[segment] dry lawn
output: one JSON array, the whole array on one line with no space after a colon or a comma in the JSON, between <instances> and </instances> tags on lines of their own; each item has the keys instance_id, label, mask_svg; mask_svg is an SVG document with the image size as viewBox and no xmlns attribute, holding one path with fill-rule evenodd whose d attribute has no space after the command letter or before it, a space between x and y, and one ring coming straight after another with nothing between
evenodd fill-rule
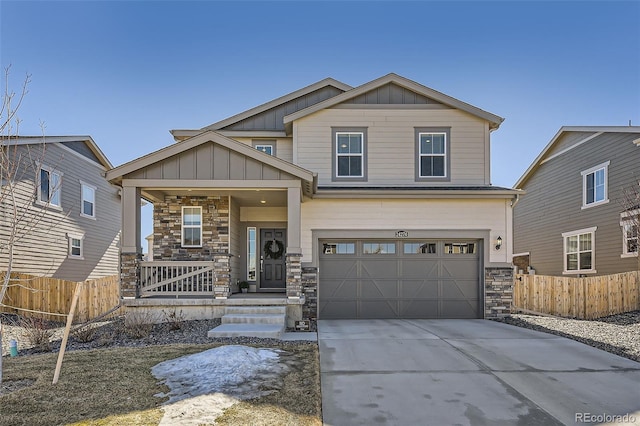
<instances>
[{"instance_id":1,"label":"dry lawn","mask_svg":"<svg viewBox=\"0 0 640 426\"><path fill-rule=\"evenodd\" d=\"M12 384L25 386L8 393L0 393L0 425L52 425L57 424L92 425L157 425L164 414L160 405L166 400L153 395L169 391L167 387L158 383L151 373L151 367L163 361L213 348L220 345L168 345L137 348L116 348L67 352L58 384L51 384L58 354L31 355L3 359L4 367L3 384L10 388ZM279 424L320 426L322 424L318 356L317 345L282 345L277 347L293 354L299 362L283 379L284 383L281 389L267 396L253 400L241 402L231 407L216 421L220 425L268 425Z\"/></svg>"}]
</instances>

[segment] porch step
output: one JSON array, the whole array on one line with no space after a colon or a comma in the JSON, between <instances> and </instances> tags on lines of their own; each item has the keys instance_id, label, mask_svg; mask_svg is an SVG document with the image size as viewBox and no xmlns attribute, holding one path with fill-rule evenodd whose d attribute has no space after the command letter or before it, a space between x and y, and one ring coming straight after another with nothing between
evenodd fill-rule
<instances>
[{"instance_id":1,"label":"porch step","mask_svg":"<svg viewBox=\"0 0 640 426\"><path fill-rule=\"evenodd\" d=\"M250 324L285 324L285 317L283 314L273 313L236 313L232 314L225 314L221 319L223 324L237 323Z\"/></svg>"},{"instance_id":2,"label":"porch step","mask_svg":"<svg viewBox=\"0 0 640 426\"><path fill-rule=\"evenodd\" d=\"M225 315L236 314L275 314L286 315L286 306L227 306L225 309Z\"/></svg>"},{"instance_id":3,"label":"porch step","mask_svg":"<svg viewBox=\"0 0 640 426\"><path fill-rule=\"evenodd\" d=\"M208 332L208 337L212 338L221 337L239 337L244 336L249 337L272 338L280 339L285 330L286 318L286 307L282 306L229 306L225 308L225 313L221 319L222 324Z\"/></svg>"},{"instance_id":4,"label":"porch step","mask_svg":"<svg viewBox=\"0 0 640 426\"><path fill-rule=\"evenodd\" d=\"M213 329L208 332L208 337L212 338L231 337L248 337L271 338L280 339L284 331L284 325L274 324L226 323L228 324L223 324Z\"/></svg>"}]
</instances>

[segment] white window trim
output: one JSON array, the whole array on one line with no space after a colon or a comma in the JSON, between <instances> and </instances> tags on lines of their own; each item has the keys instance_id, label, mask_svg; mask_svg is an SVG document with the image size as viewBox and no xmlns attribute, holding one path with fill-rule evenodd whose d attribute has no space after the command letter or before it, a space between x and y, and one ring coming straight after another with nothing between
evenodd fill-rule
<instances>
[{"instance_id":1,"label":"white window trim","mask_svg":"<svg viewBox=\"0 0 640 426\"><path fill-rule=\"evenodd\" d=\"M444 174L436 176L437 175L423 175L422 172L421 166L419 166L418 177L422 179L426 178L431 179L445 178L448 176L447 161L447 146L448 142L447 137L447 132L437 131L429 132L425 131L418 133L418 164L421 165L421 161L422 157L442 157L444 160L443 164L444 170ZM444 152L441 154L426 154L421 152L421 139L422 135L429 135L433 135L440 134L444 136Z\"/></svg>"},{"instance_id":2,"label":"white window trim","mask_svg":"<svg viewBox=\"0 0 640 426\"><path fill-rule=\"evenodd\" d=\"M258 239L257 231L257 227L247 227L247 261L246 280L252 282L256 282L258 278L259 273L258 264L257 265L258 259L258 244L257 237ZM255 253L253 253L254 257L252 262L250 250L251 238L251 233L253 230L253 241L255 245ZM249 275L249 273L252 268L255 269L255 277L251 278Z\"/></svg>"},{"instance_id":3,"label":"white window trim","mask_svg":"<svg viewBox=\"0 0 640 426\"><path fill-rule=\"evenodd\" d=\"M203 223L202 206L182 206L181 215L181 247L190 248L197 248L202 247L203 237ZM200 232L200 245L184 245L184 232L185 228L199 228ZM193 209L199 209L200 213L200 226L188 225L184 225L184 211L186 208Z\"/></svg>"},{"instance_id":4,"label":"white window trim","mask_svg":"<svg viewBox=\"0 0 640 426\"><path fill-rule=\"evenodd\" d=\"M627 258L638 257L639 254L638 251L634 252L627 252L626 230L626 226L635 225L631 220L627 219L632 216L640 215L640 210L632 210L625 212L621 213L620 221L620 225L622 230L622 251L621 258Z\"/></svg>"},{"instance_id":5,"label":"white window trim","mask_svg":"<svg viewBox=\"0 0 640 426\"><path fill-rule=\"evenodd\" d=\"M563 257L563 274L569 275L584 274L588 274L597 273L597 269L594 269L596 260L596 246L595 233L598 227L593 227L562 233ZM592 236L591 241L592 247L591 251L592 255L591 261L592 269L588 270L567 270L567 263L566 238L572 236L586 234L591 232Z\"/></svg>"},{"instance_id":6,"label":"white window trim","mask_svg":"<svg viewBox=\"0 0 640 426\"><path fill-rule=\"evenodd\" d=\"M37 172L36 183L37 187L36 204L58 210L62 210L62 189L63 173L49 166L42 164L39 165ZM59 175L59 182L57 190L60 200L60 204L55 204L50 201L46 202L41 200L41 170L46 170L49 174L50 177L52 173ZM51 191L51 183L48 189ZM51 193L49 195L49 200L51 200Z\"/></svg>"},{"instance_id":7,"label":"white window trim","mask_svg":"<svg viewBox=\"0 0 640 426\"><path fill-rule=\"evenodd\" d=\"M259 144L256 144L254 147L255 149L268 155L275 156L275 147L273 143L263 143ZM268 153L263 150L263 148L267 148L267 147L271 149L271 153Z\"/></svg>"},{"instance_id":8,"label":"white window trim","mask_svg":"<svg viewBox=\"0 0 640 426\"><path fill-rule=\"evenodd\" d=\"M336 131L335 134L335 169L335 174L336 178L343 179L356 178L354 179L363 178L365 173L364 168L364 132L354 131ZM360 135L361 139L361 151L359 154L345 153L339 153L338 140L338 135L351 135L356 134ZM361 175L339 175L338 159L341 157L360 157L361 161Z\"/></svg>"},{"instance_id":9,"label":"white window trim","mask_svg":"<svg viewBox=\"0 0 640 426\"><path fill-rule=\"evenodd\" d=\"M67 257L71 259L84 260L84 235L79 234L67 233L68 245L68 253ZM72 255L72 239L76 239L80 241L80 255Z\"/></svg>"},{"instance_id":10,"label":"white window trim","mask_svg":"<svg viewBox=\"0 0 640 426\"><path fill-rule=\"evenodd\" d=\"M600 164L589 169L581 172L583 183L582 210L600 205L609 203L608 194L608 168L610 164L610 161ZM604 168L604 199L600 201L594 201L593 203L587 204L587 176L600 170Z\"/></svg>"},{"instance_id":11,"label":"white window trim","mask_svg":"<svg viewBox=\"0 0 640 426\"><path fill-rule=\"evenodd\" d=\"M96 199L97 187L81 180L80 181L80 216L91 219L96 220ZM91 188L93 191L93 198L92 202L93 206L93 215L89 215L84 212L84 206L83 187L85 186Z\"/></svg>"}]
</instances>

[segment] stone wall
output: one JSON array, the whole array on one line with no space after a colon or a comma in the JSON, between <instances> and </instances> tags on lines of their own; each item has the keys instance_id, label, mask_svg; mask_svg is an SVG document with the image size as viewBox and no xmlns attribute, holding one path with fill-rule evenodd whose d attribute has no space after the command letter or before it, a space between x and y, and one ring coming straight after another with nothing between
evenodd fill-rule
<instances>
[{"instance_id":1,"label":"stone wall","mask_svg":"<svg viewBox=\"0 0 640 426\"><path fill-rule=\"evenodd\" d=\"M302 270L301 279L302 291L305 298L305 302L302 309L302 315L303 319L310 319L312 330L315 330L317 326L317 289L318 267L303 267Z\"/></svg>"},{"instance_id":2,"label":"stone wall","mask_svg":"<svg viewBox=\"0 0 640 426\"><path fill-rule=\"evenodd\" d=\"M507 316L511 313L511 306L513 299L513 268L509 267L489 267L485 269L485 319L499 318Z\"/></svg>"},{"instance_id":3,"label":"stone wall","mask_svg":"<svg viewBox=\"0 0 640 426\"><path fill-rule=\"evenodd\" d=\"M164 202L154 202L153 259L166 261L170 260L177 261L191 260L198 261L208 261L213 260L215 255L223 253L229 254L229 196L179 196L166 196ZM182 206L197 206L202 207L203 233L202 247L194 248L183 248L181 244L182 216Z\"/></svg>"},{"instance_id":4,"label":"stone wall","mask_svg":"<svg viewBox=\"0 0 640 426\"><path fill-rule=\"evenodd\" d=\"M139 275L140 271L139 267L139 263L143 256L141 253L120 253L120 289L121 297L126 298L136 298L140 296L139 287Z\"/></svg>"},{"instance_id":5,"label":"stone wall","mask_svg":"<svg viewBox=\"0 0 640 426\"><path fill-rule=\"evenodd\" d=\"M302 275L301 261L302 255L295 253L286 253L286 293L288 298L300 298L302 294L301 273Z\"/></svg>"}]
</instances>

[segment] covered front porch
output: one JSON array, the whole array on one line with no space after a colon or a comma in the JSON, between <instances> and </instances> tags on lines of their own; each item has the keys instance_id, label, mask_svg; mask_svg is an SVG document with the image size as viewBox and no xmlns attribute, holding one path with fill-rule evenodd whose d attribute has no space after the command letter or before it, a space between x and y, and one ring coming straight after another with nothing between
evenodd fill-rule
<instances>
[{"instance_id":1,"label":"covered front porch","mask_svg":"<svg viewBox=\"0 0 640 426\"><path fill-rule=\"evenodd\" d=\"M274 303L291 306L304 304L301 274L301 237L300 226L301 204L305 197L310 197L315 185L315 177L311 172L214 132L209 131L146 156L109 171L106 175L110 181L122 187L121 280L121 295L125 305L133 307L170 306L189 307L218 317L223 306L247 303ZM147 261L142 258L141 231L141 205L143 199L153 204L153 240ZM248 282L252 297L239 297L240 282Z\"/></svg>"}]
</instances>

